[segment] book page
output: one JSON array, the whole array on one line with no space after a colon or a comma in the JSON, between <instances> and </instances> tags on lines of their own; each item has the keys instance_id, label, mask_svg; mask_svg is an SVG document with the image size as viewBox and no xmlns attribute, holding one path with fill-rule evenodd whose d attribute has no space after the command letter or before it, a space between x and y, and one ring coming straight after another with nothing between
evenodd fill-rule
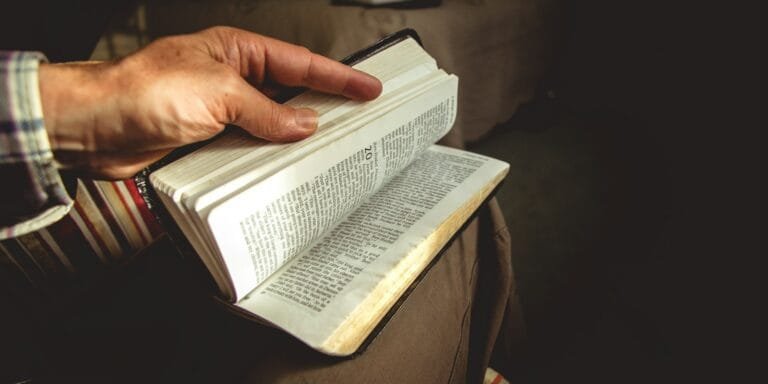
<instances>
[{"instance_id":1,"label":"book page","mask_svg":"<svg viewBox=\"0 0 768 384\"><path fill-rule=\"evenodd\" d=\"M272 176L213 208L207 218L209 227L232 279L238 299L249 292L316 239L333 224L375 192L383 183L401 170L418 154L446 133L455 120L457 79L448 75L443 82L419 95L399 109L386 114L352 134L329 144L312 155L289 166Z\"/></svg>"},{"instance_id":2,"label":"book page","mask_svg":"<svg viewBox=\"0 0 768 384\"><path fill-rule=\"evenodd\" d=\"M348 315L365 300L378 284L410 255L422 246L427 238L471 197L505 172L508 166L504 163L484 156L434 145L407 168L393 177L386 185L311 246L237 304L276 324L316 348L322 349L327 339L348 319Z\"/></svg>"}]
</instances>

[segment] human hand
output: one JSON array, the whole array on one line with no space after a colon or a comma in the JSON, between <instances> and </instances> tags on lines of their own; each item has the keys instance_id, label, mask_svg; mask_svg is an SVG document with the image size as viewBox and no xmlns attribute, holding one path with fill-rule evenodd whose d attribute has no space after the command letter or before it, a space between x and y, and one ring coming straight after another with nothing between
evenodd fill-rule
<instances>
[{"instance_id":1,"label":"human hand","mask_svg":"<svg viewBox=\"0 0 768 384\"><path fill-rule=\"evenodd\" d=\"M55 157L63 169L88 177L114 179L129 177L178 146L207 139L222 131L226 124L238 125L255 136L273 141L295 141L309 136L317 128L317 114L309 109L296 109L271 101L277 86L301 86L358 100L371 100L381 93L381 83L371 76L324 57L313 54L306 49L263 36L228 27L216 27L193 34L162 38L126 58L113 62L87 62L41 65L38 73L45 124Z\"/></svg>"}]
</instances>

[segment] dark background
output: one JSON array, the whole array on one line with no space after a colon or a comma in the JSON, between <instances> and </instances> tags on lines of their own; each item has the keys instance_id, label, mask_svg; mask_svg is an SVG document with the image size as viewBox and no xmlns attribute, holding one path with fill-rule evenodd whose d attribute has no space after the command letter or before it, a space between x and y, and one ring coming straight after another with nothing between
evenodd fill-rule
<instances>
[{"instance_id":1,"label":"dark background","mask_svg":"<svg viewBox=\"0 0 768 384\"><path fill-rule=\"evenodd\" d=\"M746 128L755 126L744 114L733 112L731 103L745 107L749 99L738 84L753 84L739 50L748 43L746 11L734 5L645 1L586 0L561 3L562 19L553 67L542 83L538 97L472 149L505 159L514 165L500 197L512 236L513 258L528 334L528 343L508 377L513 382L657 382L732 381L749 374L741 368L749 359L746 344L755 336L747 330L748 317L737 308L750 289L740 287L751 280L739 260L755 252L746 240L755 229L746 218L753 209L754 194L744 183L765 171L749 171L755 162ZM503 148L488 142L510 142Z\"/></svg>"}]
</instances>

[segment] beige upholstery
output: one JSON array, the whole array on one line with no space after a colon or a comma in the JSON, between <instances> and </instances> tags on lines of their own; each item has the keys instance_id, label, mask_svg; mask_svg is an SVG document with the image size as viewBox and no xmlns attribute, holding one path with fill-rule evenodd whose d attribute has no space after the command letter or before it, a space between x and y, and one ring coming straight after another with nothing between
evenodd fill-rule
<instances>
[{"instance_id":1,"label":"beige upholstery","mask_svg":"<svg viewBox=\"0 0 768 384\"><path fill-rule=\"evenodd\" d=\"M551 42L553 0L444 0L440 7L420 9L393 9L330 5L330 1L314 0L300 0L200 1L151 2L147 10L149 30L153 36L191 32L215 25L228 25L242 28L306 46L316 52L339 59L375 41L385 35L406 27L414 28L422 38L424 45L442 67L460 77L460 105L456 126L443 143L461 147L464 142L477 140L497 124L508 120L519 105L530 99L547 64Z\"/></svg>"}]
</instances>

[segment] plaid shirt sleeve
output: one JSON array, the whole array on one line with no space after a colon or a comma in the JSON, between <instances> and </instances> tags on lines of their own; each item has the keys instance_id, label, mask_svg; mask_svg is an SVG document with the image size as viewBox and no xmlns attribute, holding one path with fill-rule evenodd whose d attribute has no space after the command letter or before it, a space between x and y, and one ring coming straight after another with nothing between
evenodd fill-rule
<instances>
[{"instance_id":1,"label":"plaid shirt sleeve","mask_svg":"<svg viewBox=\"0 0 768 384\"><path fill-rule=\"evenodd\" d=\"M0 51L0 239L22 235L48 225L62 218L69 210L73 203L66 190L55 164L44 123L38 83L38 66L41 61L46 61L45 55L35 52L22 52Z\"/></svg>"}]
</instances>

